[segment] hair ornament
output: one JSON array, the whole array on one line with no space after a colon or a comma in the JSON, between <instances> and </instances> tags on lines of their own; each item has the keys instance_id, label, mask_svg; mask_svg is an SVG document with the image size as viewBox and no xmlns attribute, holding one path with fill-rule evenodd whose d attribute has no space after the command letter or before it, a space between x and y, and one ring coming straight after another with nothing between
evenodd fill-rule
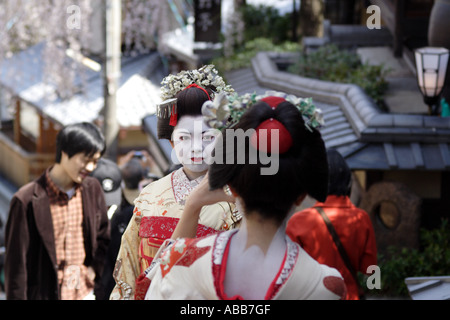
<instances>
[{"instance_id":1,"label":"hair ornament","mask_svg":"<svg viewBox=\"0 0 450 320\"><path fill-rule=\"evenodd\" d=\"M233 196L233 195L230 188L228 184L226 184L223 188L224 193L229 196Z\"/></svg>"},{"instance_id":2,"label":"hair ornament","mask_svg":"<svg viewBox=\"0 0 450 320\"><path fill-rule=\"evenodd\" d=\"M158 117L164 119L170 118L170 125L175 126L177 122L177 111L176 104L177 100L175 97L179 92L191 87L196 87L204 91L210 100L213 98L216 93L224 92L227 93L234 93L234 89L230 85L226 85L222 77L218 75L218 73L214 65L206 65L196 70L184 70L175 75L171 74L167 76L162 80L161 85L162 85L160 93L161 98L163 101L157 105L157 110L156 112ZM208 88L212 90L212 94L210 95L205 88Z\"/></svg>"},{"instance_id":3,"label":"hair ornament","mask_svg":"<svg viewBox=\"0 0 450 320\"><path fill-rule=\"evenodd\" d=\"M223 97L216 96L215 100L205 102L202 109L202 113L205 121L209 126L220 130L232 127L238 123L244 113L252 106L259 101L263 100L273 108L280 103L283 99L293 104L302 115L307 129L312 131L312 128L319 128L324 125L322 111L313 104L312 98L300 98L293 95L275 91L266 91L263 95L258 95L255 93L248 93L240 96L236 94L230 95L223 95Z\"/></svg>"},{"instance_id":4,"label":"hair ornament","mask_svg":"<svg viewBox=\"0 0 450 320\"><path fill-rule=\"evenodd\" d=\"M230 114L229 101L225 93L221 92L221 93L217 94L213 101L210 100L203 103L202 109L202 113L204 120L210 127L219 129L225 127L229 119Z\"/></svg>"},{"instance_id":5,"label":"hair ornament","mask_svg":"<svg viewBox=\"0 0 450 320\"><path fill-rule=\"evenodd\" d=\"M224 92L233 94L234 90L230 85L226 85L222 77L218 75L218 71L216 70L214 65L206 65L198 69L190 70L184 70L175 75L171 74L164 78L161 83L162 87L161 86L160 96L163 101L169 99L174 98L178 92L182 91L190 85L195 84L200 87L205 88L210 88L215 93ZM214 96L211 97L213 100Z\"/></svg>"},{"instance_id":6,"label":"hair ornament","mask_svg":"<svg viewBox=\"0 0 450 320\"><path fill-rule=\"evenodd\" d=\"M166 119L171 117L174 112L175 114L177 110L177 103L176 105L177 100L176 98L172 98L164 101L157 105L156 112L157 117L159 118Z\"/></svg>"},{"instance_id":7,"label":"hair ornament","mask_svg":"<svg viewBox=\"0 0 450 320\"><path fill-rule=\"evenodd\" d=\"M288 151L291 147L293 143L293 140L291 135L284 125L276 119L271 118L266 120L259 124L255 131L250 138L250 144L256 149L262 151L266 153L271 153L282 154Z\"/></svg>"},{"instance_id":8,"label":"hair ornament","mask_svg":"<svg viewBox=\"0 0 450 320\"><path fill-rule=\"evenodd\" d=\"M202 87L198 85L195 83L192 84L188 86L184 89L182 90L186 90L186 89L194 87L199 89L202 90L207 96L209 101L210 100L211 100L209 93Z\"/></svg>"},{"instance_id":9,"label":"hair ornament","mask_svg":"<svg viewBox=\"0 0 450 320\"><path fill-rule=\"evenodd\" d=\"M258 125L251 137L250 140L251 145L258 150L268 153L277 153L282 154L288 151L293 144L293 140L291 135L284 125L276 119L269 118ZM269 96L261 99L260 101L267 103L274 111L279 104L286 101L284 98L277 96ZM274 146L271 142L275 142ZM272 135L276 135L273 138Z\"/></svg>"}]
</instances>

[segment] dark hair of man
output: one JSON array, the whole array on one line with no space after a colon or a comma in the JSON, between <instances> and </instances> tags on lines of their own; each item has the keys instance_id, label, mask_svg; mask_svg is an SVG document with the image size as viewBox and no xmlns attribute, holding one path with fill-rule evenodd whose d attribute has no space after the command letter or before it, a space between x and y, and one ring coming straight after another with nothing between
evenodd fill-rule
<instances>
[{"instance_id":1,"label":"dark hair of man","mask_svg":"<svg viewBox=\"0 0 450 320\"><path fill-rule=\"evenodd\" d=\"M92 156L99 151L103 155L106 149L105 139L98 127L91 123L85 122L69 125L63 128L58 134L56 140L56 155L55 162L60 164L62 152L65 152L70 159L74 154L83 153L88 156Z\"/></svg>"},{"instance_id":2,"label":"dark hair of man","mask_svg":"<svg viewBox=\"0 0 450 320\"><path fill-rule=\"evenodd\" d=\"M259 159L256 164L252 164L248 161L251 148L247 140L245 146L234 143L234 150L227 150L223 152L224 158L221 165L216 160L209 169L209 181L211 189L220 188L227 184L235 190L243 200L246 213L257 212L263 217L274 219L281 223L299 196L306 193L320 201L324 201L327 195L328 173L328 168L325 147L320 132L314 129L310 132L305 126L304 121L299 111L290 102L282 102L274 110L264 102L258 102L244 114L240 121L233 129L254 129L265 120L272 118L277 120L283 124L292 136L293 144L287 152L279 155L279 170L273 175L261 175L260 169L271 165L263 165ZM222 136L217 141L216 147L227 148L227 133L222 131ZM238 164L235 157L238 151L245 150L245 164ZM228 152L234 152L235 160L233 164L227 164L226 159Z\"/></svg>"},{"instance_id":3,"label":"dark hair of man","mask_svg":"<svg viewBox=\"0 0 450 320\"><path fill-rule=\"evenodd\" d=\"M199 88L191 87L181 91L176 95L177 101L177 117L179 121L182 116L187 115L196 116L202 114L201 111L203 104L205 101L209 100L208 95L204 91ZM166 139L171 140L174 127L169 124L171 118L158 118L157 127L157 131L158 139ZM207 88L205 89L211 97L212 93L210 89Z\"/></svg>"},{"instance_id":4,"label":"dark hair of man","mask_svg":"<svg viewBox=\"0 0 450 320\"><path fill-rule=\"evenodd\" d=\"M327 154L329 169L329 184L328 193L329 195L344 196L349 196L351 191L351 171L342 155L338 151L334 149L328 149Z\"/></svg>"}]
</instances>

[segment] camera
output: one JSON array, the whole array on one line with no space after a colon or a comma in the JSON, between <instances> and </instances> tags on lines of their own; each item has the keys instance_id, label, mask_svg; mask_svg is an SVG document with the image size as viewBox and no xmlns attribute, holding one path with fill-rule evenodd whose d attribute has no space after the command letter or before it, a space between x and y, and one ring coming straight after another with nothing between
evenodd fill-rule
<instances>
[{"instance_id":1,"label":"camera","mask_svg":"<svg viewBox=\"0 0 450 320\"><path fill-rule=\"evenodd\" d=\"M143 160L145 159L145 155L140 151L135 151L133 157L135 158L139 158L137 159Z\"/></svg>"}]
</instances>

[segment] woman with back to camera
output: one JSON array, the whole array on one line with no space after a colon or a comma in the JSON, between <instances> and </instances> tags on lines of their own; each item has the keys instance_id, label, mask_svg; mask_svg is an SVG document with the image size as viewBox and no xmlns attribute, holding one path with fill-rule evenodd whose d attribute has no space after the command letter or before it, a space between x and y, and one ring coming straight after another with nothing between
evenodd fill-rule
<instances>
[{"instance_id":1,"label":"woman with back to camera","mask_svg":"<svg viewBox=\"0 0 450 320\"><path fill-rule=\"evenodd\" d=\"M222 140L218 140L216 148L224 147L223 161L214 161L208 172L208 181L204 181L188 197L185 210L173 238L180 236L192 237L195 226L191 225L202 205L213 203L218 199L232 196L244 217L240 228L201 238L180 238L161 250L157 263L147 270L147 277L151 283L145 299L337 299L345 297L346 289L343 279L337 270L320 264L313 259L297 244L291 241L285 232L286 221L307 194L319 200L325 200L327 193L328 169L324 143L319 132L314 127L318 124L314 107L309 101L270 93L263 97L245 96L231 108L232 128L222 131ZM268 166L261 163L264 156L278 154L278 168L277 173L262 175L260 170ZM241 129L248 133L249 139L231 144L229 139L236 141L234 133ZM229 153L234 154L234 161L244 153L245 162L230 161ZM310 117L306 123L302 116ZM254 157L255 151L258 156L256 163Z\"/></svg>"}]
</instances>

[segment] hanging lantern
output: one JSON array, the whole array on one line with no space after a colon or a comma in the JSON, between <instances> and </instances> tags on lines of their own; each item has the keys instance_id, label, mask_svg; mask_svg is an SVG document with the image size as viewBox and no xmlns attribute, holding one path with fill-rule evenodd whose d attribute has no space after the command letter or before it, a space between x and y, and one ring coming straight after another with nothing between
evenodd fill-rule
<instances>
[{"instance_id":1,"label":"hanging lantern","mask_svg":"<svg viewBox=\"0 0 450 320\"><path fill-rule=\"evenodd\" d=\"M415 50L415 54L417 77L418 85L424 98L424 102L429 106L429 114L436 114L437 110L437 106L442 89L444 85L445 78L449 57L449 50L442 47L425 47Z\"/></svg>"}]
</instances>

